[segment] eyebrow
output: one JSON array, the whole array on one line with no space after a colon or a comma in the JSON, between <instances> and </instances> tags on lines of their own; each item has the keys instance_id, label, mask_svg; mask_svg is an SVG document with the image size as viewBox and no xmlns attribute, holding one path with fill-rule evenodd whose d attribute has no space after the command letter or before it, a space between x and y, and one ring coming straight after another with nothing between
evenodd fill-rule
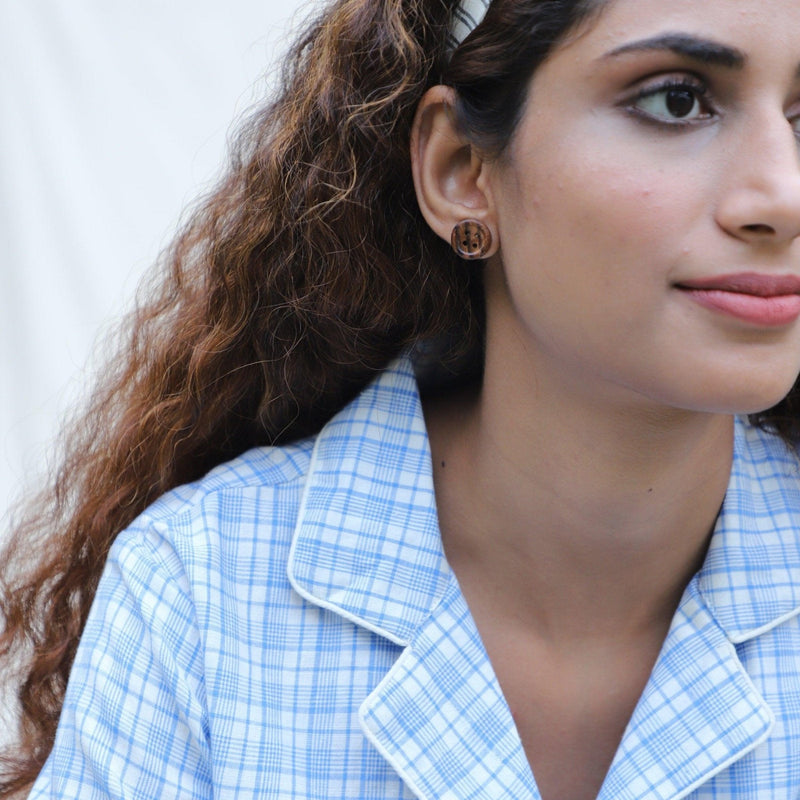
<instances>
[{"instance_id":1,"label":"eyebrow","mask_svg":"<svg viewBox=\"0 0 800 800\"><path fill-rule=\"evenodd\" d=\"M719 66L730 69L740 70L745 66L746 56L738 49L710 40L683 33L668 33L645 39L627 43L605 54L603 59L636 52L668 51L701 63L707 65Z\"/></svg>"}]
</instances>

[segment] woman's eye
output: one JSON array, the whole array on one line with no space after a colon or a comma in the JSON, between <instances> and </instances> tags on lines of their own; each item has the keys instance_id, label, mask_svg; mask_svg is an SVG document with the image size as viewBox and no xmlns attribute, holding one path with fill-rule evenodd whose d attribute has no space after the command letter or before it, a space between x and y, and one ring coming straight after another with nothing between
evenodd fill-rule
<instances>
[{"instance_id":1,"label":"woman's eye","mask_svg":"<svg viewBox=\"0 0 800 800\"><path fill-rule=\"evenodd\" d=\"M682 83L664 85L643 90L633 103L631 108L654 119L672 124L710 118L710 111L704 97L704 91L699 87Z\"/></svg>"}]
</instances>

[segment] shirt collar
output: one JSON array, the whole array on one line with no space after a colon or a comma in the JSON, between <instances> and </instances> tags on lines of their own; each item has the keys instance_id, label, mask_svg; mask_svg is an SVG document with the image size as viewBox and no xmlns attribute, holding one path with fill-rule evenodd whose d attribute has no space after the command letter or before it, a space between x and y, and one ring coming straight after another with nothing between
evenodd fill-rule
<instances>
[{"instance_id":1,"label":"shirt collar","mask_svg":"<svg viewBox=\"0 0 800 800\"><path fill-rule=\"evenodd\" d=\"M303 596L401 644L406 644L443 596L453 576L444 556L438 526L429 446L417 386L410 360L403 358L391 365L353 402L325 426L316 440L290 557L289 576L296 590Z\"/></svg>"},{"instance_id":2,"label":"shirt collar","mask_svg":"<svg viewBox=\"0 0 800 800\"><path fill-rule=\"evenodd\" d=\"M741 642L766 631L800 612L800 464L797 456L776 436L750 425L745 418L736 418L733 464L725 499L715 527L706 559L697 577L699 594L731 641Z\"/></svg>"}]
</instances>

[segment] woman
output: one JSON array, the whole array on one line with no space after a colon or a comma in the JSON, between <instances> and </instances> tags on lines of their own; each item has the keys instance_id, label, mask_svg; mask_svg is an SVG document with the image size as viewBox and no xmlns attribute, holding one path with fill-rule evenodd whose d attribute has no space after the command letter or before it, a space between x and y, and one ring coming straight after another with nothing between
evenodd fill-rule
<instances>
[{"instance_id":1,"label":"woman","mask_svg":"<svg viewBox=\"0 0 800 800\"><path fill-rule=\"evenodd\" d=\"M34 574L7 600L7 643L33 641L33 657L21 691L26 739L10 788L23 786L46 759L69 665L75 660L55 742L31 797L287 797L800 798L800 498L793 385L800 370L800 43L800 7L792 0L614 1L494 0L482 22L473 7L427 0L340 0L300 42L280 100L252 123L228 177L173 248L171 277L158 299L140 312L123 365L95 402L93 430L69 451L52 514L23 526L16 541L29 550L31 532L63 525Z\"/></svg>"}]
</instances>

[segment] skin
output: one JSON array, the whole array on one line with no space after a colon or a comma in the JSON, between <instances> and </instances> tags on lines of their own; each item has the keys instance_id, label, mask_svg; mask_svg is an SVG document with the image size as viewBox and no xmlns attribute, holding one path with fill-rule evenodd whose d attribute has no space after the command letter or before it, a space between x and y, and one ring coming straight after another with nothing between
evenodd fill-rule
<instances>
[{"instance_id":1,"label":"skin","mask_svg":"<svg viewBox=\"0 0 800 800\"><path fill-rule=\"evenodd\" d=\"M479 391L430 403L426 407L443 541L510 706L543 799L582 800L596 797L630 715L648 677L681 594L701 563L727 486L731 462L732 415L767 408L784 396L800 371L800 320L778 325L758 324L704 307L682 288L686 282L737 272L800 276L799 43L790 33L800 29L800 5L794 0L614 0L586 30L557 49L533 77L525 112L506 153L494 161L485 160L452 125L450 89L434 87L420 105L411 141L419 206L431 227L446 241L458 220L477 217L491 229L494 243L486 269L487 337L485 380ZM634 44L675 33L721 44L743 58L737 68L673 52ZM688 85L691 112L677 120L666 107L664 81Z\"/></svg>"}]
</instances>

